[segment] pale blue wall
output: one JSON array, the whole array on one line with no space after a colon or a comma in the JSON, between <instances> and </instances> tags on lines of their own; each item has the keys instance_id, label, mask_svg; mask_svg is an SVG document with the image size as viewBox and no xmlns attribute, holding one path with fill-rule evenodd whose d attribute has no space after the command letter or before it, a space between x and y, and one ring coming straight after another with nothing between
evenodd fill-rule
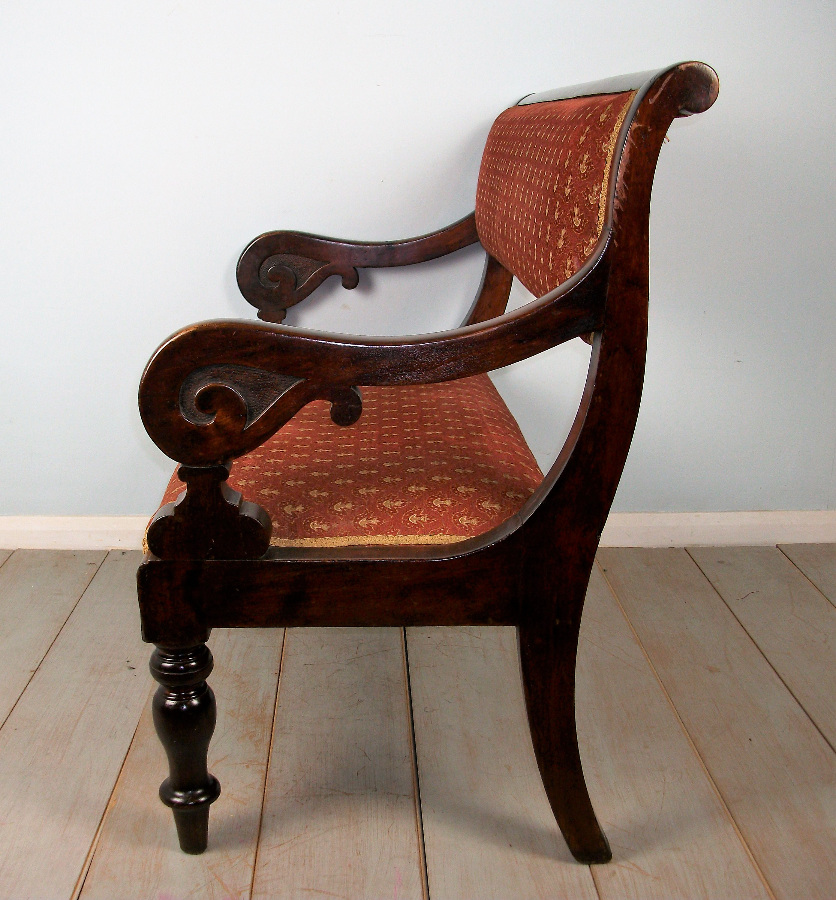
<instances>
[{"instance_id":1,"label":"pale blue wall","mask_svg":"<svg viewBox=\"0 0 836 900\"><path fill-rule=\"evenodd\" d=\"M138 514L152 511L172 467L146 439L136 414L135 387L147 357L163 337L181 325L204 318L252 315L234 287L234 260L249 238L282 226L369 240L402 237L434 229L470 211L482 141L495 114L525 93L694 58L712 63L721 76L721 97L711 112L675 126L659 162L652 218L652 307L647 386L637 434L616 507L621 511L833 508L836 504L836 390L834 292L834 4L712 0L703 4L638 0L593 4L508 0L398 4L385 0L298 3L149 0L133 4L67 1L0 5L0 288L3 298L0 364L0 514ZM470 300L482 263L467 251L451 266L430 265L431 272L373 273L353 294L333 285L294 318L333 330L379 332L439 330L457 322ZM566 363L547 361L498 378L541 460L556 452L583 348L569 348ZM557 373L566 371L567 388L555 395L557 417L546 414Z\"/></svg>"}]
</instances>

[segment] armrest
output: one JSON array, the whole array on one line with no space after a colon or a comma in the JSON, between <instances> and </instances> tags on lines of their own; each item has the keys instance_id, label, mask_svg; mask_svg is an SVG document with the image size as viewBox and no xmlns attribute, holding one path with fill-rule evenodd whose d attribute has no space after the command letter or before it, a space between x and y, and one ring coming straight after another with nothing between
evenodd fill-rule
<instances>
[{"instance_id":1,"label":"armrest","mask_svg":"<svg viewBox=\"0 0 836 900\"><path fill-rule=\"evenodd\" d=\"M575 276L544 297L520 309L483 323L469 325L444 333L399 338L332 335L252 322L218 321L197 324L174 334L159 347L147 366L140 385L139 403L142 420L151 438L169 456L189 466L216 466L249 452L269 438L303 406L318 397L332 400L332 418L339 424L351 424L360 414L357 385L401 385L440 382L473 375L511 364L580 335L602 328L609 272L605 240L599 250Z\"/></svg>"},{"instance_id":2,"label":"armrest","mask_svg":"<svg viewBox=\"0 0 836 900\"><path fill-rule=\"evenodd\" d=\"M343 287L351 289L357 286L359 279L358 269L408 265L438 258L479 241L473 213L443 229L418 237L400 241L369 243L347 241L290 231L277 231L264 234L252 241L241 255L237 268L238 285L245 299L259 310L258 317L265 321L280 323L284 318L286 309L304 299L330 276L336 274L341 276Z\"/></svg>"}]
</instances>

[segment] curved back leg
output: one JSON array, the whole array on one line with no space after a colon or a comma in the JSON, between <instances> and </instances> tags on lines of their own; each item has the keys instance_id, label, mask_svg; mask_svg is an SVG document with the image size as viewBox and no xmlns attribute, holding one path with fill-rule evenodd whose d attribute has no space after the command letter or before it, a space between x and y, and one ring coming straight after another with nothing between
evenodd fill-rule
<instances>
[{"instance_id":1,"label":"curved back leg","mask_svg":"<svg viewBox=\"0 0 836 900\"><path fill-rule=\"evenodd\" d=\"M557 821L574 857L582 863L603 863L611 860L611 849L595 815L584 780L577 740L575 713L575 671L581 616L597 547L625 464L638 414L643 379L647 330L646 227L630 248L633 265L640 277L628 282L623 272L614 273L608 290L618 301L610 305L605 330L594 335L589 374L579 411L567 442L541 488L549 494L518 533L525 558L525 598L518 627L521 667L532 739L544 786Z\"/></svg>"},{"instance_id":2,"label":"curved back leg","mask_svg":"<svg viewBox=\"0 0 836 900\"><path fill-rule=\"evenodd\" d=\"M575 670L581 614L597 541L590 547L574 547L572 553L561 554L557 565L550 568L559 579L537 598L538 613L519 626L518 633L522 677L533 746L546 793L558 824L572 854L579 863L608 863L612 855L607 839L596 818L583 775L577 739L575 716Z\"/></svg>"}]
</instances>

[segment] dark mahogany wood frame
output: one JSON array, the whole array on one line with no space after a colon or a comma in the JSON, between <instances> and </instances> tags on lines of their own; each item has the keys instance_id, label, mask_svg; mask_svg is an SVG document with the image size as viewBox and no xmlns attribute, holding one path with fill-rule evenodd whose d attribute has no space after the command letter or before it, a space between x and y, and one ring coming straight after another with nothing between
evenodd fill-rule
<instances>
[{"instance_id":1,"label":"dark mahogany wood frame","mask_svg":"<svg viewBox=\"0 0 836 900\"><path fill-rule=\"evenodd\" d=\"M594 557L627 455L638 412L643 380L647 325L649 203L657 157L672 119L706 110L718 95L717 75L705 64L690 62L651 72L526 98L521 103L636 90L615 146L604 227L592 255L574 276L543 297L510 314L505 311L513 274L488 256L480 290L463 326L447 333L391 339L313 333L272 324L235 321L205 322L182 330L162 344L147 366L140 388L140 411L147 431L160 448L179 463L187 491L157 513L147 532L148 551L137 576L144 639L157 645L150 666L159 685L153 715L171 767L159 795L173 809L181 846L188 853L206 848L209 807L221 790L207 770L207 751L215 720L215 701L206 681L213 663L205 643L213 626L384 626L502 624L516 626L532 740L548 798L570 850L580 862L599 863L611 859L609 845L595 817L582 773L574 715L575 664L581 614ZM488 533L454 545L323 548L270 548L270 517L225 484L231 461L259 446L311 399L328 398L337 424L354 423L363 408L357 386L431 383L482 373L515 362L575 337L592 334L592 351L588 379L574 424L558 459L520 513ZM408 265L442 256L479 241L473 214L448 228L416 239L367 245L284 231L261 235L245 249L237 269L241 291L267 322L281 322L286 311L334 273L350 288L357 284L359 268Z\"/></svg>"}]
</instances>

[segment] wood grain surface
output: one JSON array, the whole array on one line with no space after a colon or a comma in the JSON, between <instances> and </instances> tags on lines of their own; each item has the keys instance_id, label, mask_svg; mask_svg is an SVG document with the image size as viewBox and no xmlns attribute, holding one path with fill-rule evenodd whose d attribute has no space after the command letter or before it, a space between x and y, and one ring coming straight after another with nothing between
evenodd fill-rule
<instances>
[{"instance_id":1,"label":"wood grain surface","mask_svg":"<svg viewBox=\"0 0 836 900\"><path fill-rule=\"evenodd\" d=\"M402 636L402 629L321 628L287 630L253 894L254 899L271 900L276 897L421 898L424 890Z\"/></svg>"},{"instance_id":2,"label":"wood grain surface","mask_svg":"<svg viewBox=\"0 0 836 900\"><path fill-rule=\"evenodd\" d=\"M588 867L575 863L558 829L541 782L527 726L515 632L507 626L408 628L408 649L422 813L430 896L440 898L530 898L553 896L595 899L596 891Z\"/></svg>"},{"instance_id":3,"label":"wood grain surface","mask_svg":"<svg viewBox=\"0 0 836 900\"><path fill-rule=\"evenodd\" d=\"M778 549L773 547L733 547L729 548L693 548L688 551L789 689L834 749L836 749L836 609Z\"/></svg>"},{"instance_id":4,"label":"wood grain surface","mask_svg":"<svg viewBox=\"0 0 836 900\"><path fill-rule=\"evenodd\" d=\"M613 863L592 869L601 900L640 896L644 900L666 900L700 898L767 898L771 896L734 824L636 638L597 566L591 579L582 628L578 667L578 729L589 786L613 849Z\"/></svg>"},{"instance_id":5,"label":"wood grain surface","mask_svg":"<svg viewBox=\"0 0 836 900\"><path fill-rule=\"evenodd\" d=\"M590 792L614 850L613 863L589 869L571 861L548 810L527 734L513 629L492 627L410 629L408 638L429 892L437 900L471 900L473 896L647 898L833 897L833 753L726 603L684 551L621 550L600 557L618 597L594 570L581 631L578 673L579 742ZM213 809L209 851L200 858L179 853L169 811L158 803L155 789L166 767L148 715L148 647L137 642L131 573L137 559L110 554L61 630L0 733L0 897L99 898L248 897L257 864L256 896L420 897L424 893L421 830L417 825L409 713L398 629L333 629L290 632L300 639L278 691L284 702L269 753L281 635L269 630L217 631L210 640L217 664L210 681L222 696L211 762L225 789ZM750 590L776 591L773 567L751 559ZM269 757L272 779L262 824L260 804ZM830 548L803 551L826 567ZM62 553L43 556L44 569L61 562ZM796 654L817 656L817 645L807 643ZM39 606L20 591L17 605Z\"/></svg>"},{"instance_id":6,"label":"wood grain surface","mask_svg":"<svg viewBox=\"0 0 836 900\"><path fill-rule=\"evenodd\" d=\"M105 557L102 551L77 551L17 550L0 568L0 726L4 722Z\"/></svg>"},{"instance_id":7,"label":"wood grain surface","mask_svg":"<svg viewBox=\"0 0 836 900\"><path fill-rule=\"evenodd\" d=\"M684 550L605 549L598 555L604 570L712 778L773 891L780 900L808 898L832 899L836 870L836 756L752 640Z\"/></svg>"},{"instance_id":8,"label":"wood grain surface","mask_svg":"<svg viewBox=\"0 0 836 900\"><path fill-rule=\"evenodd\" d=\"M829 544L796 544L780 545L780 549L831 602L836 606L836 543Z\"/></svg>"},{"instance_id":9,"label":"wood grain surface","mask_svg":"<svg viewBox=\"0 0 836 900\"><path fill-rule=\"evenodd\" d=\"M70 897L84 868L108 800L130 744L151 681L146 668L147 651L140 638L134 579L141 553L112 551L77 605L0 732L0 898L47 898Z\"/></svg>"}]
</instances>

